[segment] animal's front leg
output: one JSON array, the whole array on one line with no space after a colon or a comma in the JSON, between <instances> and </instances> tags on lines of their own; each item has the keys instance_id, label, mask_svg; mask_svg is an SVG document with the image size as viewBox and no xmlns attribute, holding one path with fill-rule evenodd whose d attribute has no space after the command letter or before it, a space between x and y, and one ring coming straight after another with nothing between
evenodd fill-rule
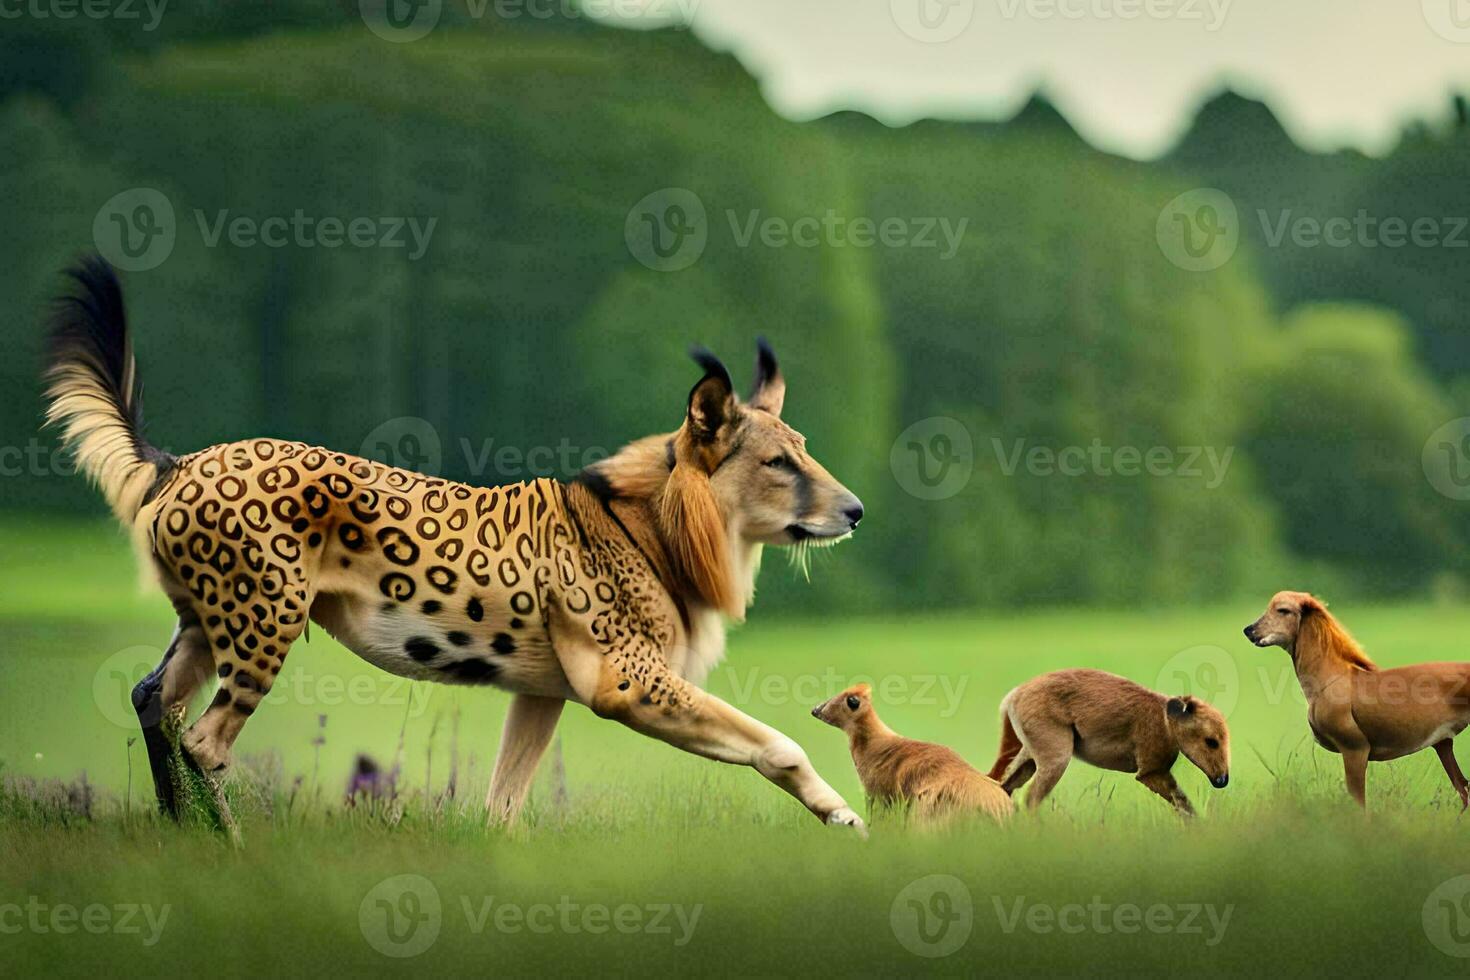
<instances>
[{"instance_id":1,"label":"animal's front leg","mask_svg":"<svg viewBox=\"0 0 1470 980\"><path fill-rule=\"evenodd\" d=\"M806 754L794 740L667 671L655 675L645 684L609 672L590 706L598 715L619 721L633 729L690 752L723 762L749 766L800 801L810 811L827 824L851 826L865 834L864 822L816 772Z\"/></svg>"},{"instance_id":2,"label":"animal's front leg","mask_svg":"<svg viewBox=\"0 0 1470 980\"><path fill-rule=\"evenodd\" d=\"M516 820L528 794L538 763L553 735L565 702L561 699L519 694L512 701L505 722L486 801L487 818L490 823L512 823Z\"/></svg>"},{"instance_id":3,"label":"animal's front leg","mask_svg":"<svg viewBox=\"0 0 1470 980\"><path fill-rule=\"evenodd\" d=\"M1178 785L1171 772L1165 770L1141 773L1136 777L1139 782L1169 802L1184 816L1195 816L1195 810L1186 795Z\"/></svg>"},{"instance_id":4,"label":"animal's front leg","mask_svg":"<svg viewBox=\"0 0 1470 980\"><path fill-rule=\"evenodd\" d=\"M1435 749L1445 771L1462 802L1462 812L1470 806L1470 787L1461 771L1454 754L1452 739L1446 738L1435 744Z\"/></svg>"},{"instance_id":5,"label":"animal's front leg","mask_svg":"<svg viewBox=\"0 0 1470 980\"><path fill-rule=\"evenodd\" d=\"M1343 758L1347 790L1360 807L1366 807L1366 771L1369 758L1369 749L1365 746L1360 748L1342 748L1341 753Z\"/></svg>"}]
</instances>

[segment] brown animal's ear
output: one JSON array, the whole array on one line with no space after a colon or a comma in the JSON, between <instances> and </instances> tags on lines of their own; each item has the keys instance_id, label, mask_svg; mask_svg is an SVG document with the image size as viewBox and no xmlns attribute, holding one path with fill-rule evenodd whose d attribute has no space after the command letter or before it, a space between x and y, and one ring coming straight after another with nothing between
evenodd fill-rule
<instances>
[{"instance_id":1,"label":"brown animal's ear","mask_svg":"<svg viewBox=\"0 0 1470 980\"><path fill-rule=\"evenodd\" d=\"M865 682L862 682L855 685L852 689L865 696L871 696L871 685Z\"/></svg>"},{"instance_id":2,"label":"brown animal's ear","mask_svg":"<svg viewBox=\"0 0 1470 980\"><path fill-rule=\"evenodd\" d=\"M1311 594L1305 594L1301 604L1301 614L1304 616L1309 612L1326 610L1326 604Z\"/></svg>"},{"instance_id":3,"label":"brown animal's ear","mask_svg":"<svg viewBox=\"0 0 1470 980\"><path fill-rule=\"evenodd\" d=\"M1170 698L1167 704L1167 712L1170 717L1177 718L1185 718L1194 714L1196 707L1196 700L1191 696L1186 696Z\"/></svg>"},{"instance_id":4,"label":"brown animal's ear","mask_svg":"<svg viewBox=\"0 0 1470 980\"><path fill-rule=\"evenodd\" d=\"M695 346L690 351L691 356L705 371L704 377L691 389L687 411L689 430L696 443L707 444L714 441L724 426L733 419L737 405L728 371L715 355L703 347Z\"/></svg>"},{"instance_id":5,"label":"brown animal's ear","mask_svg":"<svg viewBox=\"0 0 1470 980\"><path fill-rule=\"evenodd\" d=\"M755 379L751 394L747 401L752 407L760 409L779 417L784 403L785 382L772 349L764 337L758 337Z\"/></svg>"}]
</instances>

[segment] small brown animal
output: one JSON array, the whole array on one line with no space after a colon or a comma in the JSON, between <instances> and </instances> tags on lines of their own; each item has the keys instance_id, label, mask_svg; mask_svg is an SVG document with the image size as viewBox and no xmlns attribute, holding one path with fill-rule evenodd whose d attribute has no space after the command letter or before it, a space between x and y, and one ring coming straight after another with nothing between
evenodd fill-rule
<instances>
[{"instance_id":1,"label":"small brown animal","mask_svg":"<svg viewBox=\"0 0 1470 980\"><path fill-rule=\"evenodd\" d=\"M1028 807L1035 809L1053 789L1073 756L1103 769L1137 773L1136 780L1171 803L1183 814L1192 815L1195 811L1169 771L1181 752L1203 771L1217 789L1227 786L1230 762L1228 729L1224 717L1212 705L1191 696L1168 697L1116 675L1091 669L1070 669L1044 674L1012 690L1001 703L1001 742L998 756L989 775L1011 794L1036 776L1027 798Z\"/></svg>"},{"instance_id":2,"label":"small brown animal","mask_svg":"<svg viewBox=\"0 0 1470 980\"><path fill-rule=\"evenodd\" d=\"M970 766L958 754L945 746L909 739L895 733L880 720L873 705L869 684L857 684L811 710L814 717L844 731L848 735L850 750L870 805L908 803L917 818L928 821L978 812L998 821L1005 821L1014 811L1013 803L997 782Z\"/></svg>"},{"instance_id":3,"label":"small brown animal","mask_svg":"<svg viewBox=\"0 0 1470 980\"><path fill-rule=\"evenodd\" d=\"M1318 744L1343 756L1347 789L1358 805L1364 805L1367 762L1393 760L1433 746L1464 810L1470 806L1470 789L1454 755L1452 738L1470 725L1470 664L1437 662L1381 670L1317 598L1305 592L1282 591L1273 596L1263 616L1243 629L1246 637L1259 647L1280 646L1289 653L1308 705L1308 724Z\"/></svg>"}]
</instances>

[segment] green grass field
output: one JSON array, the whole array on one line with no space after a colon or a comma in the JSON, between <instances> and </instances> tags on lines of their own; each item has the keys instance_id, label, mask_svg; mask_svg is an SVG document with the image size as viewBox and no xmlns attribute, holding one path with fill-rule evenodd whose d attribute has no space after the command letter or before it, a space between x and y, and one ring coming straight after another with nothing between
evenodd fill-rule
<instances>
[{"instance_id":1,"label":"green grass field","mask_svg":"<svg viewBox=\"0 0 1470 980\"><path fill-rule=\"evenodd\" d=\"M498 691L408 685L375 671L318 631L298 651L240 740L231 793L244 847L203 825L179 827L155 818L142 743L135 745L125 691L159 654L172 625L160 598L139 594L123 540L104 524L39 528L0 528L7 560L0 572L0 775L0 943L8 973L151 973L188 963L214 973L438 972L647 974L675 970L744 974L1097 973L1464 974L1470 947L1470 877L1470 828L1431 753L1369 769L1370 819L1348 804L1338 761L1307 740L1303 703L1284 652L1254 650L1238 633L1261 603L1175 611L1026 613L795 623L763 623L758 605L709 683L713 691L800 740L821 772L857 806L861 795L841 734L808 717L810 706L858 677L873 681L885 720L906 735L949 743L982 769L994 758L997 702L1012 685L1049 668L1089 665L1212 699L1230 715L1234 754L1230 787L1216 791L1182 758L1175 771L1202 814L1187 824L1129 778L1074 764L1046 807L1002 830L979 825L927 834L881 819L866 842L826 829L752 772L696 760L569 707L561 728L568 799L561 803L544 765L529 819L513 833L485 831L479 813L507 697ZM1470 610L1406 606L1336 610L1381 664L1470 657ZM357 752L391 763L403 734L398 800L392 805L343 807L342 794ZM83 772L92 796L87 816L78 783Z\"/></svg>"}]
</instances>

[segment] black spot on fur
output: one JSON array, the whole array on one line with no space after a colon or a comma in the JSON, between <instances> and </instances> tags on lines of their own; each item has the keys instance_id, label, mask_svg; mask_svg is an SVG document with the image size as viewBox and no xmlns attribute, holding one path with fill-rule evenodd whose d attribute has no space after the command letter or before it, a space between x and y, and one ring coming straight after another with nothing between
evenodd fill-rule
<instances>
[{"instance_id":1,"label":"black spot on fur","mask_svg":"<svg viewBox=\"0 0 1470 980\"><path fill-rule=\"evenodd\" d=\"M456 646L466 646L470 641L470 635L461 631L453 631L447 634L447 638L450 643Z\"/></svg>"},{"instance_id":2,"label":"black spot on fur","mask_svg":"<svg viewBox=\"0 0 1470 980\"><path fill-rule=\"evenodd\" d=\"M216 692L211 705L213 707L223 707L229 705L231 701L231 696L229 691L222 687Z\"/></svg>"},{"instance_id":3,"label":"black spot on fur","mask_svg":"<svg viewBox=\"0 0 1470 980\"><path fill-rule=\"evenodd\" d=\"M484 613L482 604L478 598L472 597L468 602L466 610L467 614L472 621L479 622L483 619Z\"/></svg>"},{"instance_id":4,"label":"black spot on fur","mask_svg":"<svg viewBox=\"0 0 1470 980\"><path fill-rule=\"evenodd\" d=\"M431 599L424 601L421 608L424 615L433 615L440 611L442 605L439 600Z\"/></svg>"},{"instance_id":5,"label":"black spot on fur","mask_svg":"<svg viewBox=\"0 0 1470 980\"><path fill-rule=\"evenodd\" d=\"M521 629L524 625L523 620L518 617L513 617L509 622L510 629Z\"/></svg>"},{"instance_id":6,"label":"black spot on fur","mask_svg":"<svg viewBox=\"0 0 1470 980\"><path fill-rule=\"evenodd\" d=\"M233 669L232 665L228 663L223 663L218 667L217 672L218 675L221 679L226 678L232 673Z\"/></svg>"},{"instance_id":7,"label":"black spot on fur","mask_svg":"<svg viewBox=\"0 0 1470 980\"><path fill-rule=\"evenodd\" d=\"M420 637L414 637L407 640L404 645L406 653L417 662L425 662L436 656L440 651L438 646L430 640Z\"/></svg>"},{"instance_id":8,"label":"black spot on fur","mask_svg":"<svg viewBox=\"0 0 1470 980\"><path fill-rule=\"evenodd\" d=\"M444 669L454 680L464 683L492 683L499 669L495 664L481 660L470 659L453 662Z\"/></svg>"},{"instance_id":9,"label":"black spot on fur","mask_svg":"<svg viewBox=\"0 0 1470 980\"><path fill-rule=\"evenodd\" d=\"M491 643L492 649L501 654L510 654L514 652L516 648L515 640L506 633L497 633Z\"/></svg>"},{"instance_id":10,"label":"black spot on fur","mask_svg":"<svg viewBox=\"0 0 1470 980\"><path fill-rule=\"evenodd\" d=\"M322 540L322 535L318 532L313 532L308 538L307 543L309 547L314 548L320 545Z\"/></svg>"}]
</instances>

